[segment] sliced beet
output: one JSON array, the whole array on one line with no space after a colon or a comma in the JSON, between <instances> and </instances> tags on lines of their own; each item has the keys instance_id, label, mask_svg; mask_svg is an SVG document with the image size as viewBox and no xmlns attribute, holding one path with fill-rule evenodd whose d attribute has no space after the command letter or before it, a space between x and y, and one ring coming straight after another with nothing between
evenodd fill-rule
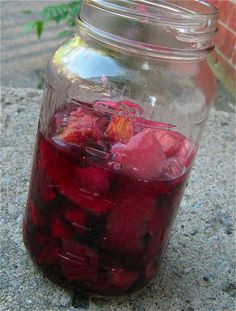
<instances>
[{"instance_id":1,"label":"sliced beet","mask_svg":"<svg viewBox=\"0 0 236 311\"><path fill-rule=\"evenodd\" d=\"M144 257L148 260L151 258L155 258L159 256L161 251L162 251L163 245L162 239L166 232L168 236L168 234L171 223L173 219L175 209L175 205L173 203L172 196L167 194L163 195L164 194L158 194L156 202L156 207L155 212L150 222L149 227L149 236L150 238L147 244L146 252Z\"/></svg>"},{"instance_id":2,"label":"sliced beet","mask_svg":"<svg viewBox=\"0 0 236 311\"><path fill-rule=\"evenodd\" d=\"M34 174L32 179L32 183L31 187L33 192L34 197L37 197L37 200L44 204L45 203L47 203L55 198L56 194L53 187L52 183L48 180L46 170L43 168L42 161L37 161L37 169L34 170Z\"/></svg>"},{"instance_id":3,"label":"sliced beet","mask_svg":"<svg viewBox=\"0 0 236 311\"><path fill-rule=\"evenodd\" d=\"M73 143L80 144L90 139L98 140L102 138L103 134L103 130L105 125L105 120L102 116L95 113L90 110L79 107L75 110L71 112L70 116L67 121L66 125L59 136L59 138L69 143Z\"/></svg>"},{"instance_id":4,"label":"sliced beet","mask_svg":"<svg viewBox=\"0 0 236 311\"><path fill-rule=\"evenodd\" d=\"M47 244L41 251L37 257L38 262L44 264L54 264L58 262L58 254L59 254L61 250L58 246L51 244Z\"/></svg>"},{"instance_id":5,"label":"sliced beet","mask_svg":"<svg viewBox=\"0 0 236 311\"><path fill-rule=\"evenodd\" d=\"M100 238L104 230L106 223L106 214L97 215L93 214L88 214L89 216L89 218L87 226L87 232L83 237L83 242L93 248L97 248L99 244Z\"/></svg>"},{"instance_id":6,"label":"sliced beet","mask_svg":"<svg viewBox=\"0 0 236 311\"><path fill-rule=\"evenodd\" d=\"M77 167L76 170L76 175L79 181L80 186L92 192L96 192L101 193L106 192L108 191L110 186L109 175L108 171L104 169L96 167L91 167L81 168Z\"/></svg>"},{"instance_id":7,"label":"sliced beet","mask_svg":"<svg viewBox=\"0 0 236 311\"><path fill-rule=\"evenodd\" d=\"M44 217L41 214L37 209L32 199L30 197L28 200L28 206L34 226L39 227L43 225L44 225L45 221Z\"/></svg>"},{"instance_id":8,"label":"sliced beet","mask_svg":"<svg viewBox=\"0 0 236 311\"><path fill-rule=\"evenodd\" d=\"M92 267L87 263L83 261L83 258L79 258L76 256L64 255L60 255L60 261L63 274L68 281L81 281L94 282L96 279L96 267Z\"/></svg>"},{"instance_id":9,"label":"sliced beet","mask_svg":"<svg viewBox=\"0 0 236 311\"><path fill-rule=\"evenodd\" d=\"M139 273L136 271L132 271L120 268L112 268L107 279L106 284L109 288L110 290L114 289L115 290L127 290L132 287L139 277Z\"/></svg>"},{"instance_id":10,"label":"sliced beet","mask_svg":"<svg viewBox=\"0 0 236 311\"><path fill-rule=\"evenodd\" d=\"M58 255L60 252L60 248L55 240L55 239L43 234L37 233L34 238L34 244L36 248L37 246L37 261L42 264L55 264L58 260Z\"/></svg>"},{"instance_id":11,"label":"sliced beet","mask_svg":"<svg viewBox=\"0 0 236 311\"><path fill-rule=\"evenodd\" d=\"M146 258L148 259L151 258L157 254L161 247L160 238L161 240L161 234L163 230L165 230L166 221L165 219L165 215L163 215L161 210L157 210L156 209L155 214L150 223L149 230L149 234L150 238L146 248L145 257Z\"/></svg>"},{"instance_id":12,"label":"sliced beet","mask_svg":"<svg viewBox=\"0 0 236 311\"><path fill-rule=\"evenodd\" d=\"M42 139L40 144L40 148L43 166L46 171L46 173L49 178L54 184L56 186L64 186L70 184L74 179L76 175L75 171L75 167L73 161L69 159L67 154L56 148L56 146L51 143L47 141Z\"/></svg>"},{"instance_id":13,"label":"sliced beet","mask_svg":"<svg viewBox=\"0 0 236 311\"><path fill-rule=\"evenodd\" d=\"M84 234L87 233L88 229L87 227L88 217L84 210L83 210L78 207L68 207L64 209L63 214L67 221L70 222L80 234Z\"/></svg>"},{"instance_id":14,"label":"sliced beet","mask_svg":"<svg viewBox=\"0 0 236 311\"><path fill-rule=\"evenodd\" d=\"M83 281L92 282L96 281L97 275L97 254L93 250L86 246L80 243L67 240L63 240L63 251L60 257L60 261L62 270L64 275L68 280L73 281Z\"/></svg>"},{"instance_id":15,"label":"sliced beet","mask_svg":"<svg viewBox=\"0 0 236 311\"><path fill-rule=\"evenodd\" d=\"M81 208L86 210L91 213L97 215L108 212L111 208L112 204L109 198L93 195L82 190L78 188L78 187L76 183L72 184L68 187L63 187L61 190L64 195Z\"/></svg>"},{"instance_id":16,"label":"sliced beet","mask_svg":"<svg viewBox=\"0 0 236 311\"><path fill-rule=\"evenodd\" d=\"M168 130L158 129L159 130L155 130L155 137L162 147L163 151L164 151L167 158L169 158L175 155L178 151L179 150L184 139L184 136L177 132Z\"/></svg>"},{"instance_id":17,"label":"sliced beet","mask_svg":"<svg viewBox=\"0 0 236 311\"><path fill-rule=\"evenodd\" d=\"M164 181L166 180L159 180L155 181L150 181L147 187L151 191L150 194L154 195L152 196L163 195L168 194L171 189L170 184L171 183Z\"/></svg>"},{"instance_id":18,"label":"sliced beet","mask_svg":"<svg viewBox=\"0 0 236 311\"><path fill-rule=\"evenodd\" d=\"M102 239L102 243L105 247L121 253L132 255L136 255L141 253L145 248L146 240L145 242L146 237L149 232L149 224L152 218L155 211L155 200L153 197L143 196L142 193L136 193L136 196L131 195L127 192L121 192L116 200L116 203L108 216L107 225Z\"/></svg>"},{"instance_id":19,"label":"sliced beet","mask_svg":"<svg viewBox=\"0 0 236 311\"><path fill-rule=\"evenodd\" d=\"M71 228L66 222L60 214L59 215L57 210L56 212L52 213L51 222L51 234L54 238L63 239L69 238L71 237L73 233Z\"/></svg>"},{"instance_id":20,"label":"sliced beet","mask_svg":"<svg viewBox=\"0 0 236 311\"><path fill-rule=\"evenodd\" d=\"M84 260L86 259L87 262L96 263L97 261L97 257L98 257L95 251L91 248L81 243L67 239L63 239L63 250L66 254L70 254L76 256L80 256L85 259Z\"/></svg>"}]
</instances>

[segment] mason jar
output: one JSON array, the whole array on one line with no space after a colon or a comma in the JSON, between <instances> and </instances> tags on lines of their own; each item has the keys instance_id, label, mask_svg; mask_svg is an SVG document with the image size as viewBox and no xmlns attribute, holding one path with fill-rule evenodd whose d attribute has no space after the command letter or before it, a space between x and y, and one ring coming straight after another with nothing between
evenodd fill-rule
<instances>
[{"instance_id":1,"label":"mason jar","mask_svg":"<svg viewBox=\"0 0 236 311\"><path fill-rule=\"evenodd\" d=\"M204 2L194 1L84 0L82 6L76 34L61 45L49 60L42 106L40 114L27 206L24 216L23 231L25 244L34 262L50 279L65 287L95 295L115 296L127 294L143 287L155 277L168 242L170 231L180 203L209 113L215 98L215 79L207 63L207 56L213 49L212 41L216 30L218 10Z\"/></svg>"}]
</instances>

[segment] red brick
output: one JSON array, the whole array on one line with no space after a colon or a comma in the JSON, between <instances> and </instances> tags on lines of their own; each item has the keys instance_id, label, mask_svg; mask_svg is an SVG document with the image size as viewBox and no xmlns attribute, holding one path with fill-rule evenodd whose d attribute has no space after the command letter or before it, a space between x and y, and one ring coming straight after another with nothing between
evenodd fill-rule
<instances>
[{"instance_id":1,"label":"red brick","mask_svg":"<svg viewBox=\"0 0 236 311\"><path fill-rule=\"evenodd\" d=\"M223 26L224 25L218 24L218 32L215 39L215 44L216 46L227 58L231 58L233 49L234 47L235 39L235 35Z\"/></svg>"},{"instance_id":2,"label":"red brick","mask_svg":"<svg viewBox=\"0 0 236 311\"><path fill-rule=\"evenodd\" d=\"M229 17L228 24L229 28L233 29L232 30L236 32L236 5L234 2L233 8Z\"/></svg>"},{"instance_id":3,"label":"red brick","mask_svg":"<svg viewBox=\"0 0 236 311\"><path fill-rule=\"evenodd\" d=\"M225 23L227 23L228 20L233 8L233 3L228 1L223 1L225 0L221 1L220 8L219 6L220 11L219 20Z\"/></svg>"},{"instance_id":4,"label":"red brick","mask_svg":"<svg viewBox=\"0 0 236 311\"><path fill-rule=\"evenodd\" d=\"M228 20L233 8L233 2L231 2L228 0L209 0L208 2L216 7L220 12L219 16L219 20L225 23L227 23Z\"/></svg>"}]
</instances>

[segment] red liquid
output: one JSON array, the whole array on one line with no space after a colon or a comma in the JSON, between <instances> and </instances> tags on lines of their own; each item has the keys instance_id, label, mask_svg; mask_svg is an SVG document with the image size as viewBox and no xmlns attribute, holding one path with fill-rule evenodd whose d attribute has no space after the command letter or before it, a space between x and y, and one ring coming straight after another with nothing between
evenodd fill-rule
<instances>
[{"instance_id":1,"label":"red liquid","mask_svg":"<svg viewBox=\"0 0 236 311\"><path fill-rule=\"evenodd\" d=\"M65 143L58 139L46 138L40 133L33 168L30 189L23 229L25 243L33 259L47 275L51 279L63 286L82 291L96 294L116 296L126 294L144 286L154 277L167 244L170 228L185 187L187 177L187 173L171 179L160 175L159 180L148 180L122 170L122 166L113 163L109 158L96 155L87 149L87 141L81 144ZM89 148L92 148L90 140Z\"/></svg>"}]
</instances>

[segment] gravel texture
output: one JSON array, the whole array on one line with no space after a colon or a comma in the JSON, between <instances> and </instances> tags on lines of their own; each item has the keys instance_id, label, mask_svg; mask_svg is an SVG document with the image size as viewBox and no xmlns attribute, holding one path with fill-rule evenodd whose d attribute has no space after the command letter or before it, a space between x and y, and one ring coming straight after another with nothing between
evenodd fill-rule
<instances>
[{"instance_id":1,"label":"gravel texture","mask_svg":"<svg viewBox=\"0 0 236 311\"><path fill-rule=\"evenodd\" d=\"M234 159L235 149L234 116L228 113L213 110L203 140L183 201L172 232L172 237L163 263L158 276L153 283L138 293L120 299L103 299L93 298L89 300L65 291L51 283L34 267L24 247L21 232L22 217L25 205L29 181L30 169L39 111L43 92L31 89L2 88L2 127L1 150L2 161L1 210L1 283L0 310L4 311L11 310L51 311L68 310L99 310L110 311L114 310L141 311L233 311L235 306L236 287L234 275L235 229L234 225L235 199L235 182Z\"/></svg>"}]
</instances>

